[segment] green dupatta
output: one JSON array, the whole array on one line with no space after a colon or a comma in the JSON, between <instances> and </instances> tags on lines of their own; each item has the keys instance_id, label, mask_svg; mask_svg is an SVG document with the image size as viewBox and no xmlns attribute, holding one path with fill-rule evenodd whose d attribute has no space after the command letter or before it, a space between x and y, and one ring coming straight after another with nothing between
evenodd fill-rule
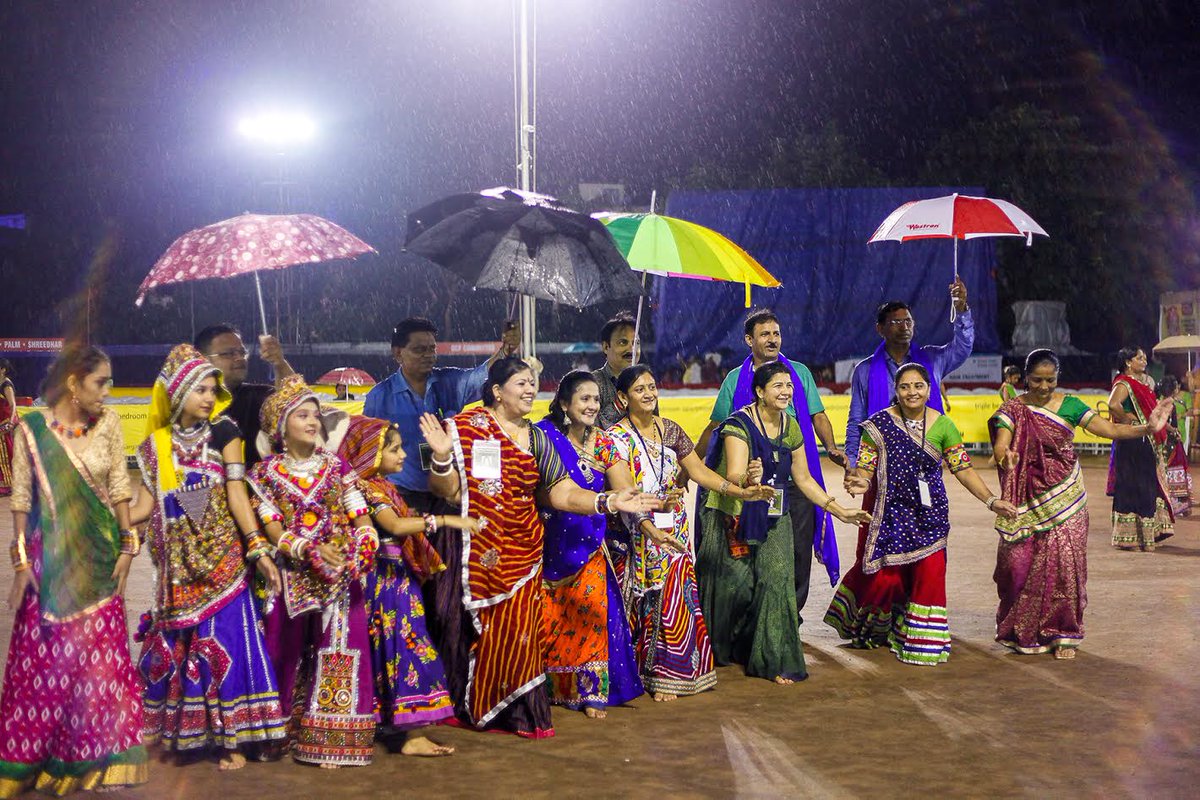
<instances>
[{"instance_id":1,"label":"green dupatta","mask_svg":"<svg viewBox=\"0 0 1200 800\"><path fill-rule=\"evenodd\" d=\"M43 617L50 621L62 621L90 611L116 593L117 583L112 576L119 555L120 535L118 521L108 503L106 490L97 483L86 467L49 429L43 416L35 413L24 418L23 425L33 463L36 484L31 519L35 522L41 546L40 606Z\"/></svg>"}]
</instances>

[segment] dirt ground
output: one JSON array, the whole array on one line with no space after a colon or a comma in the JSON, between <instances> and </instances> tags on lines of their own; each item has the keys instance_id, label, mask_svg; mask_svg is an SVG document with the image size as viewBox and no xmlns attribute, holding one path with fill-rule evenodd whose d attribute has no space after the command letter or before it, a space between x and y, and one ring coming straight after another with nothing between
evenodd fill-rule
<instances>
[{"instance_id":1,"label":"dirt ground","mask_svg":"<svg viewBox=\"0 0 1200 800\"><path fill-rule=\"evenodd\" d=\"M997 539L984 508L952 480L948 589L953 651L948 663L932 668L901 665L887 650L849 651L820 620L833 591L817 568L802 632L811 678L789 688L745 677L737 667L720 668L717 690L664 705L643 698L595 722L578 713L555 710L556 737L538 742L439 727L433 737L459 748L448 760L390 756L380 748L373 766L329 772L290 763L252 764L236 773L219 773L212 762L180 767L153 763L148 786L115 795L133 798L302 798L420 796L463 797L765 797L1196 797L1200 783L1200 675L1197 671L1199 611L1200 519L1179 522L1176 535L1154 554L1116 552L1110 546L1102 460L1089 457L1085 471L1092 512L1087 638L1075 662L1012 654L993 642L996 596L992 577ZM145 556L135 563L129 602L131 622L150 600L151 567ZM854 532L839 524L839 545L845 568L853 561ZM0 608L0 646L6 654L13 613ZM0 541L9 541L12 520L5 500L0 503Z\"/></svg>"}]
</instances>

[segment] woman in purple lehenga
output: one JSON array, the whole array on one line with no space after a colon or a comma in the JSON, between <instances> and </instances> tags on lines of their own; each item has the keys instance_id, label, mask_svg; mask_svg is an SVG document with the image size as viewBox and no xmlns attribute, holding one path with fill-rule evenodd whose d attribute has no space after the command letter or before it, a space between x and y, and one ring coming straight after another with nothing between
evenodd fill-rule
<instances>
[{"instance_id":1,"label":"woman in purple lehenga","mask_svg":"<svg viewBox=\"0 0 1200 800\"><path fill-rule=\"evenodd\" d=\"M1083 612L1086 605L1086 548L1089 519L1082 473L1073 448L1075 427L1112 439L1137 439L1164 427L1170 406L1157 408L1146 425L1122 425L1106 421L1078 398L1057 392L1059 361L1051 350L1037 350L1028 355L1025 370L1026 393L1004 403L989 422L996 459L1000 472L1003 498L1018 506L1019 516L1015 519L997 518L996 529L1000 536L995 577L999 598L996 641L1022 654L1053 652L1056 658L1072 659L1083 637Z\"/></svg>"}]
</instances>

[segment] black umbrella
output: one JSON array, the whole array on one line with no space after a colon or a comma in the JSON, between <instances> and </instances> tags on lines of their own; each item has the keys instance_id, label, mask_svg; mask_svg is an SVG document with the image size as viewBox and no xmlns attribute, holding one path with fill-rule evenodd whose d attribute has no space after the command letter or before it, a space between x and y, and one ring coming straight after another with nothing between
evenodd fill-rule
<instances>
[{"instance_id":1,"label":"black umbrella","mask_svg":"<svg viewBox=\"0 0 1200 800\"><path fill-rule=\"evenodd\" d=\"M514 292L579 308L612 299L641 295L641 285L602 222L561 206L554 198L500 187L483 192L452 195L408 214L407 250L430 259L480 288Z\"/></svg>"}]
</instances>

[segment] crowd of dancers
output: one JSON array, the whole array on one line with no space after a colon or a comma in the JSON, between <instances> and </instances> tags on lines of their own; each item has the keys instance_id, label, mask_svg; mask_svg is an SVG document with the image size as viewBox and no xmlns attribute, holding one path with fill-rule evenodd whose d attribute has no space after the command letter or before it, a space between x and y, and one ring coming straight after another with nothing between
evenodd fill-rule
<instances>
[{"instance_id":1,"label":"crowd of dancers","mask_svg":"<svg viewBox=\"0 0 1200 800\"><path fill-rule=\"evenodd\" d=\"M362 416L349 417L315 395L268 336L260 352L277 373L274 387L246 383L248 352L236 328L215 325L170 352L153 387L148 434L137 448L140 482L131 484L118 417L105 403L113 379L111 362L99 348L69 344L52 365L42 390L46 405L10 427L14 582L8 599L16 614L0 705L0 798L34 787L57 794L145 782L148 744L182 756L212 753L223 770L282 756L326 768L369 764L377 743L411 756L448 756L454 749L428 737L429 726L447 724L537 738L553 735L552 704L597 717L645 693L661 703L714 688L717 665L740 664L748 674L786 686L808 677L800 636L814 557L837 588L823 620L857 648L887 647L904 663L936 666L951 654L945 582L949 513L943 467L997 517L997 641L1017 651L1071 658L1083 637L1088 517L1082 476L1072 445L1075 428L1121 441L1114 455L1114 544L1150 549L1170 522L1145 454L1167 425L1171 401L1156 402L1139 380L1120 380L1112 421L1057 388L1059 361L1046 349L1028 355L1024 391L1005 400L990 422L1001 491L989 490L942 405L941 383L971 352L974 326L964 285L955 282L955 338L945 346L918 346L909 306L893 301L877 310L878 351L855 367L845 450L839 447L808 368L783 356L781 327L771 311L753 311L745 321L746 361L727 375L704 433L697 442L660 412L654 372L633 360L633 322L618 316L599 333L606 365L562 376L545 420L529 420L539 380L507 330L495 355L473 371L436 367L436 327L422 319L404 320L392 334L398 370L368 394ZM142 615L130 650L123 595L132 562L145 549L155 568L153 606ZM855 563L842 577L832 519L859 526ZM824 486L818 442L846 474L841 489L863 501L840 503ZM689 480L701 487L693 516L683 494Z\"/></svg>"}]
</instances>

